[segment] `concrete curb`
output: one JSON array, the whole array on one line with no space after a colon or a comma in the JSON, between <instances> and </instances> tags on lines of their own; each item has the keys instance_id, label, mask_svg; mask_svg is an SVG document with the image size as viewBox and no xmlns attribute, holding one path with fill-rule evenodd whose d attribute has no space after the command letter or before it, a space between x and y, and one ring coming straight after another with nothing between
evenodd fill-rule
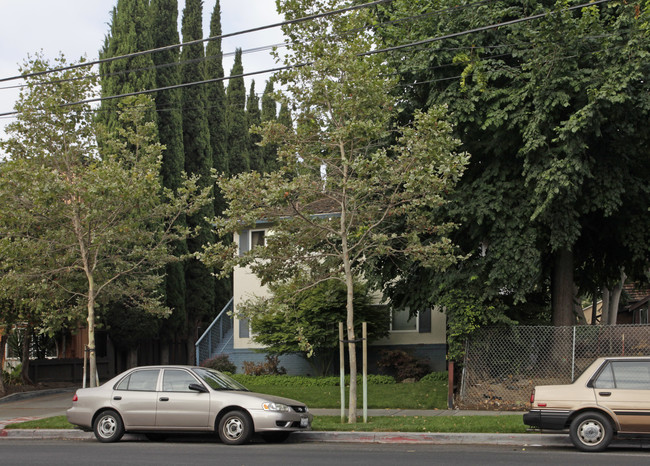
<instances>
[{"instance_id":1,"label":"concrete curb","mask_svg":"<svg viewBox=\"0 0 650 466\"><path fill-rule=\"evenodd\" d=\"M374 443L391 444L430 444L434 445L455 444L500 445L526 447L570 446L571 442L566 434L481 434L459 433L411 433L389 432L330 432L313 431L309 432L296 432L291 435L288 442L295 443L363 443L370 444ZM51 440L95 440L94 433L74 429L1 429L0 434L0 439ZM144 436L135 434L131 435L127 434L123 439L134 441L144 440Z\"/></svg>"}]
</instances>

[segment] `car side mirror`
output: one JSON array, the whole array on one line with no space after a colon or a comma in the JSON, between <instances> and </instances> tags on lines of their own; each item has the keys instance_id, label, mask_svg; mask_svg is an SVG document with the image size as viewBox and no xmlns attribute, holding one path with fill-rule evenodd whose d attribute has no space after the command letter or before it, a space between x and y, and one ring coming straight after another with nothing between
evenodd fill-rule
<instances>
[{"instance_id":1,"label":"car side mirror","mask_svg":"<svg viewBox=\"0 0 650 466\"><path fill-rule=\"evenodd\" d=\"M188 387L190 390L197 391L201 393L207 393L208 391L205 387L199 384L195 383L191 383Z\"/></svg>"}]
</instances>

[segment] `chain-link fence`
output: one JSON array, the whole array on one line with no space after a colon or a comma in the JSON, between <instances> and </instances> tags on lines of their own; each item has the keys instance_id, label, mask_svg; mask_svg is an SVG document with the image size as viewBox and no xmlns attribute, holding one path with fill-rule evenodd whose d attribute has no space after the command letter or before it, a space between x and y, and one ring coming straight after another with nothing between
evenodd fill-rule
<instances>
[{"instance_id":1,"label":"chain-link fence","mask_svg":"<svg viewBox=\"0 0 650 466\"><path fill-rule=\"evenodd\" d=\"M616 326L586 326L564 327L535 326L491 327L480 330L467 344L460 388L456 401L458 407L464 409L509 410L528 410L530 395L534 385L561 384L571 383L599 356L635 356L650 355L650 325L621 325Z\"/></svg>"}]
</instances>

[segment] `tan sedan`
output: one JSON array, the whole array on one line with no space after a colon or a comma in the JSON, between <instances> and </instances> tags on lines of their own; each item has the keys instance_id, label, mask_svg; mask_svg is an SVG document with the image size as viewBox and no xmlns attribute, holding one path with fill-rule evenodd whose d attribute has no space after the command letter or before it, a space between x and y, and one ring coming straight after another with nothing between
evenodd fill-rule
<instances>
[{"instance_id":1,"label":"tan sedan","mask_svg":"<svg viewBox=\"0 0 650 466\"><path fill-rule=\"evenodd\" d=\"M608 446L614 436L643 436L650 435L650 357L612 357L596 359L573 384L536 386L531 397L532 409L523 416L524 424L542 429L559 430L569 429L569 434L574 446L583 451L602 451Z\"/></svg>"},{"instance_id":2,"label":"tan sedan","mask_svg":"<svg viewBox=\"0 0 650 466\"><path fill-rule=\"evenodd\" d=\"M72 406L67 412L68 422L93 431L100 442L114 442L119 440L125 432L144 433L152 440L162 440L168 433L207 432L217 432L224 444L242 444L248 442L254 433L259 433L264 440L275 442L285 440L291 432L310 430L313 418L305 404L289 399L249 392L245 387L223 373L208 368L183 366L147 366L130 369L96 388L78 389L74 396Z\"/></svg>"}]
</instances>

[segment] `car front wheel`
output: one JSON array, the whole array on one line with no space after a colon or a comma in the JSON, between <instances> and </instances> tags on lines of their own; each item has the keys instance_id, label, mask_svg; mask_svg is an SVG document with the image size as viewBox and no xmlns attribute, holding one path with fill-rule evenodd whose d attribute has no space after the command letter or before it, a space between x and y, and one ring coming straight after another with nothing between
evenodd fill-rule
<instances>
[{"instance_id":1,"label":"car front wheel","mask_svg":"<svg viewBox=\"0 0 650 466\"><path fill-rule=\"evenodd\" d=\"M586 412L579 415L571 422L570 429L570 437L575 447L582 451L589 452L595 452L604 450L612 440L614 431L610 419L606 416L597 412Z\"/></svg>"},{"instance_id":2,"label":"car front wheel","mask_svg":"<svg viewBox=\"0 0 650 466\"><path fill-rule=\"evenodd\" d=\"M218 429L219 437L224 444L233 445L240 445L248 442L253 434L253 423L248 413L237 410L226 413L220 420Z\"/></svg>"},{"instance_id":3,"label":"car front wheel","mask_svg":"<svg viewBox=\"0 0 650 466\"><path fill-rule=\"evenodd\" d=\"M112 410L107 410L98 415L93 426L94 434L99 441L106 443L119 441L122 437L124 433L123 423L118 413Z\"/></svg>"}]
</instances>

